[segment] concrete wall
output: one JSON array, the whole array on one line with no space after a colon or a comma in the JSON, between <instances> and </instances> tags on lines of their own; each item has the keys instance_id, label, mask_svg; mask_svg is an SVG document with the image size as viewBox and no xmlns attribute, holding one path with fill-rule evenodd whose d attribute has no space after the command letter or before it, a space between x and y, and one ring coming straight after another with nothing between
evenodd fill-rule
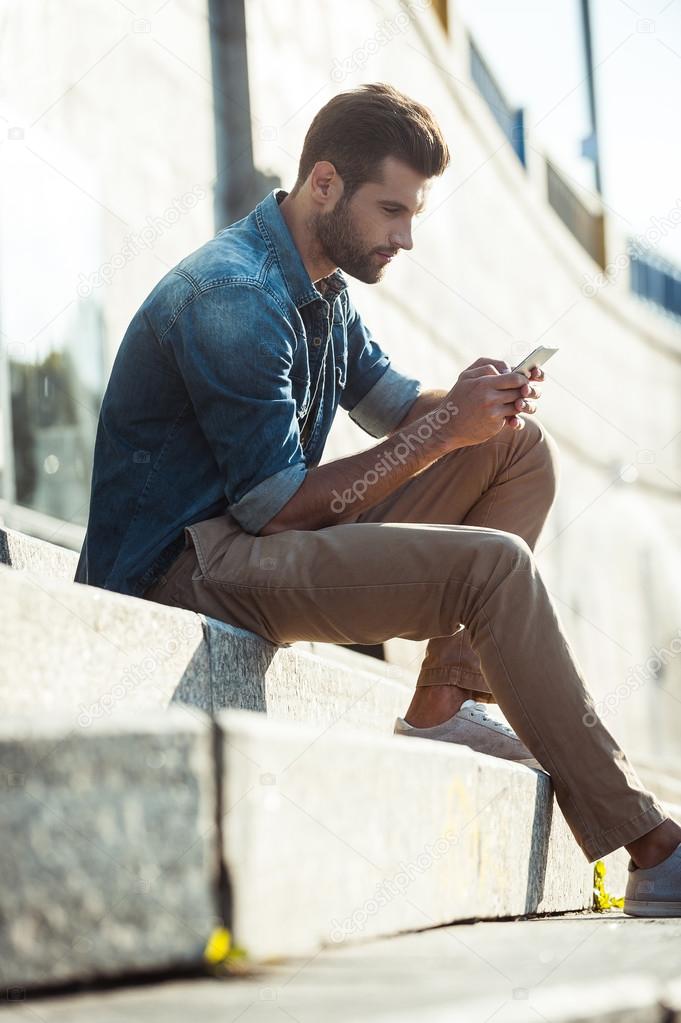
<instances>
[{"instance_id":1,"label":"concrete wall","mask_svg":"<svg viewBox=\"0 0 681 1023\"><path fill-rule=\"evenodd\" d=\"M428 387L452 387L460 371L482 354L514 361L540 343L561 348L549 366L538 416L559 442L562 452L562 488L537 549L539 562L575 650L608 725L627 748L643 756L674 756L681 733L681 596L680 550L681 420L677 406L681 382L681 332L636 303L627 293L625 271L606 289L588 286L597 268L546 204L542 157L528 132L530 176L523 170L469 78L463 31L452 9L449 42L430 4L366 4L356 0L323 9L306 0L275 8L250 0L247 9L255 155L257 165L281 175L284 188L292 188L304 135L313 115L335 92L366 81L387 80L429 105L441 123L453 154L452 165L431 191L428 211L415 229L413 251L401 253L379 287L351 281L351 291L365 320L397 364L420 376ZM374 445L341 411L333 429L323 461ZM417 666L422 646L397 640L390 655ZM667 666L656 672L655 648L663 648L657 657Z\"/></svg>"}]
</instances>

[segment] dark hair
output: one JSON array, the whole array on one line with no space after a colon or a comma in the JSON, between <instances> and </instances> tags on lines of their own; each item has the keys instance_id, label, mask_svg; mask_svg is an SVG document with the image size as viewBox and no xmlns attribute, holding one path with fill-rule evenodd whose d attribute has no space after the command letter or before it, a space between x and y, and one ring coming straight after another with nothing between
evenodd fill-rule
<instances>
[{"instance_id":1,"label":"dark hair","mask_svg":"<svg viewBox=\"0 0 681 1023\"><path fill-rule=\"evenodd\" d=\"M368 182L382 183L382 161L389 156L397 158L427 178L441 175L449 164L450 154L442 133L430 110L387 83L368 83L336 95L317 112L306 134L300 159L297 180L290 194L294 197L318 161L327 160L334 165L344 184L343 200L347 201L361 184Z\"/></svg>"}]
</instances>

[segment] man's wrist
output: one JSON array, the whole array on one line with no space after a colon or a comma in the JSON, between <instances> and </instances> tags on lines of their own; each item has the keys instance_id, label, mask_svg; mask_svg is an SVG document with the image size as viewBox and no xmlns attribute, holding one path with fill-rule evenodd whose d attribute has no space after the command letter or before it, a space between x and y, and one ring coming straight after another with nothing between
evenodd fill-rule
<instances>
[{"instance_id":1,"label":"man's wrist","mask_svg":"<svg viewBox=\"0 0 681 1023\"><path fill-rule=\"evenodd\" d=\"M400 422L388 435L389 438L398 433L411 423L427 414L436 410L448 395L448 391L431 389L423 392L416 398L406 414Z\"/></svg>"},{"instance_id":2,"label":"man's wrist","mask_svg":"<svg viewBox=\"0 0 681 1023\"><path fill-rule=\"evenodd\" d=\"M383 443L389 449L393 447L403 450L405 446L414 453L418 461L427 464L439 458L457 446L452 438L451 411L442 406L435 406L423 415L413 419L391 433Z\"/></svg>"}]
</instances>

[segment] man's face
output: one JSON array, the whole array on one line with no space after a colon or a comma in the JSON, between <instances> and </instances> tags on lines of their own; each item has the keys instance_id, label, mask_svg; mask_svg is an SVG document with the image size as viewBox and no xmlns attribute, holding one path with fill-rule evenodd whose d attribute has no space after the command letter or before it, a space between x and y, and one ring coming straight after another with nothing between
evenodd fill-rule
<instances>
[{"instance_id":1,"label":"man's face","mask_svg":"<svg viewBox=\"0 0 681 1023\"><path fill-rule=\"evenodd\" d=\"M326 212L313 214L310 225L324 255L332 264L356 279L371 284L380 281L390 261L380 254L395 256L400 249L411 249L413 245L411 230L413 217L422 212L431 179L425 179L405 164L392 157L387 157L383 162L383 184L368 182L361 185L348 202L342 194L333 207Z\"/></svg>"}]
</instances>

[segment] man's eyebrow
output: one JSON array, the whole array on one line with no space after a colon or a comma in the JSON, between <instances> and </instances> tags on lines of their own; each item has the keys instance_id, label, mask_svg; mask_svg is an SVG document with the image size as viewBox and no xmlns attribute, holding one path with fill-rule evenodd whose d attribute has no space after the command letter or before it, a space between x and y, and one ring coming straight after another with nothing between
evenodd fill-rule
<instances>
[{"instance_id":1,"label":"man's eyebrow","mask_svg":"<svg viewBox=\"0 0 681 1023\"><path fill-rule=\"evenodd\" d=\"M388 199L382 199L378 202L384 205L389 205L397 208L403 211L409 212L409 208L407 206L400 202ZM425 202L419 206L416 212L423 212L425 208Z\"/></svg>"}]
</instances>

